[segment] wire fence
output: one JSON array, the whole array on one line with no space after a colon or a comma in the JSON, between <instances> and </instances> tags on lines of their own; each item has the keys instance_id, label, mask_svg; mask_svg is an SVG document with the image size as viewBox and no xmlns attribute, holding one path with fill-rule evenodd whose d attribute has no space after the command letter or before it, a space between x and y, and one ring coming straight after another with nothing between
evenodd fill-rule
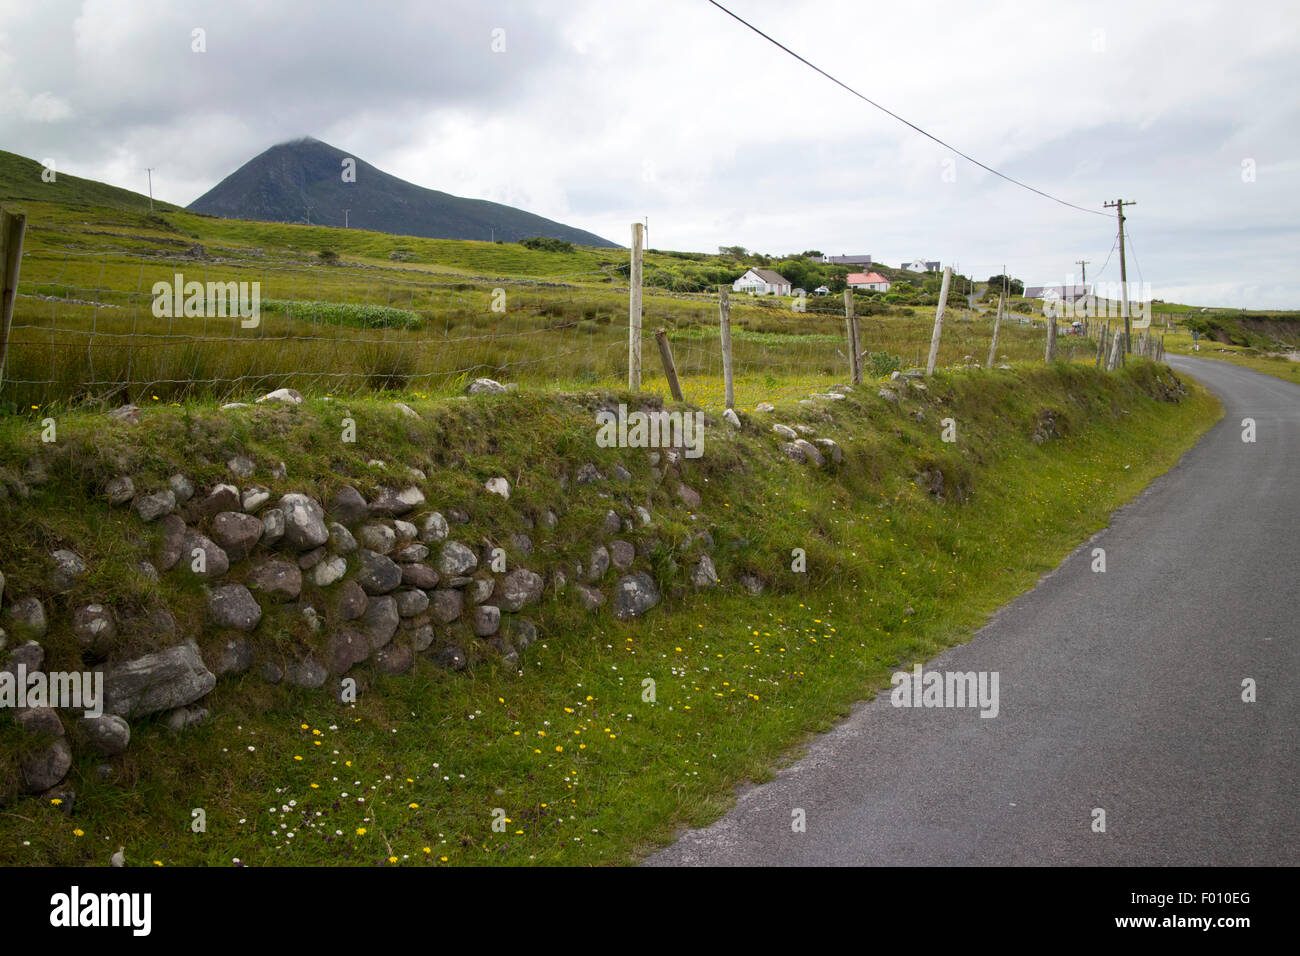
<instances>
[{"instance_id":1,"label":"wire fence","mask_svg":"<svg viewBox=\"0 0 1300 956\"><path fill-rule=\"evenodd\" d=\"M14 411L89 404L243 400L285 386L309 395L396 391L418 396L455 394L478 376L538 387L627 387L629 360L627 265L543 278L495 279L404 266L324 265L285 258L210 255L197 248L169 255L36 249L24 254L0 386L0 404ZM784 398L850 379L843 304L838 298L807 298L797 312L790 301L733 296L731 337L738 408ZM665 328L688 401L721 407L723 366L716 295L663 292L646 288L642 321L643 388L668 393L667 381L657 365L654 329ZM866 375L923 364L933 317L902 310L902 314L859 317ZM946 327L939 364L984 360L993 316L958 314ZM1024 332L1024 316L1004 319L999 358L1015 361L1042 356L1041 333Z\"/></svg>"}]
</instances>

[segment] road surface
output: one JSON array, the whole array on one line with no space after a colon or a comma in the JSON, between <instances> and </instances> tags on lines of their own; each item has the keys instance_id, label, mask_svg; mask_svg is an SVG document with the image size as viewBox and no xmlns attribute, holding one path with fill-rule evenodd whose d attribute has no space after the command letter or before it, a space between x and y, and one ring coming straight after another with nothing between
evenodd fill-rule
<instances>
[{"instance_id":1,"label":"road surface","mask_svg":"<svg viewBox=\"0 0 1300 956\"><path fill-rule=\"evenodd\" d=\"M1184 458L1029 592L1004 608L968 642L925 664L925 671L998 672L999 713L987 719L971 708L894 708L888 692L863 705L769 783L743 792L733 810L709 828L691 831L648 861L652 865L1229 865L1300 864L1300 387L1222 362L1171 356L1168 364L1199 379L1219 396L1227 414ZM1106 573L1093 572L1093 548L1105 548ZM1256 421L1255 443L1242 442L1244 417ZM1246 679L1255 681L1257 701L1242 701ZM1104 810L1104 832L1097 832L1097 810ZM807 829L795 832L800 810Z\"/></svg>"}]
</instances>

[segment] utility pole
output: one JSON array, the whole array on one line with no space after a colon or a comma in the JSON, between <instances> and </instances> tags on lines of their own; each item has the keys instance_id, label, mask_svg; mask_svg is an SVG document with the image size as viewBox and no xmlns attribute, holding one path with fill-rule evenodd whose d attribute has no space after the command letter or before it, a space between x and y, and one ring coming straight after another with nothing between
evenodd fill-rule
<instances>
[{"instance_id":1,"label":"utility pole","mask_svg":"<svg viewBox=\"0 0 1300 956\"><path fill-rule=\"evenodd\" d=\"M1104 208L1117 208L1119 235L1118 241L1120 254L1122 315L1124 320L1124 354L1131 352L1131 328L1128 299L1124 234L1124 223L1123 206L1128 205L1135 205L1135 201L1126 201L1119 199L1113 202L1107 202L1103 204Z\"/></svg>"},{"instance_id":2,"label":"utility pole","mask_svg":"<svg viewBox=\"0 0 1300 956\"><path fill-rule=\"evenodd\" d=\"M350 210L345 208L345 229L349 227L349 214Z\"/></svg>"},{"instance_id":3,"label":"utility pole","mask_svg":"<svg viewBox=\"0 0 1300 956\"><path fill-rule=\"evenodd\" d=\"M152 214L153 210L152 183L151 180L151 175L153 168L147 168L149 186L150 214Z\"/></svg>"}]
</instances>

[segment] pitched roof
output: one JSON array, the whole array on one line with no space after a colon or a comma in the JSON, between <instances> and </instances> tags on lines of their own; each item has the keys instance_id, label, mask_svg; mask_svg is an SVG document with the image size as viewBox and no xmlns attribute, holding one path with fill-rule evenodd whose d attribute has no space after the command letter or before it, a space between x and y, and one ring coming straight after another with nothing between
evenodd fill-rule
<instances>
[{"instance_id":1,"label":"pitched roof","mask_svg":"<svg viewBox=\"0 0 1300 956\"><path fill-rule=\"evenodd\" d=\"M767 283L781 285L788 285L789 281L775 271L764 269L753 269L751 270Z\"/></svg>"},{"instance_id":2,"label":"pitched roof","mask_svg":"<svg viewBox=\"0 0 1300 956\"><path fill-rule=\"evenodd\" d=\"M846 277L846 282L851 285L857 284L886 283L890 282L886 278L875 272L865 273L855 273L851 274Z\"/></svg>"}]
</instances>

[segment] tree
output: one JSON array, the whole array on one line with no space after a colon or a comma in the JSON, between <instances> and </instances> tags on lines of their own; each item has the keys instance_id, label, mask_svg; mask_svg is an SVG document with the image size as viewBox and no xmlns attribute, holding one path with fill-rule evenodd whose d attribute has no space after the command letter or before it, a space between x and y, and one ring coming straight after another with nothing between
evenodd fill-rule
<instances>
[{"instance_id":1,"label":"tree","mask_svg":"<svg viewBox=\"0 0 1300 956\"><path fill-rule=\"evenodd\" d=\"M745 247L738 245L732 246L718 246L719 255L725 255L740 259L748 255L748 251Z\"/></svg>"},{"instance_id":2,"label":"tree","mask_svg":"<svg viewBox=\"0 0 1300 956\"><path fill-rule=\"evenodd\" d=\"M1024 285L1022 281L1002 274L989 277L988 282L988 289L996 294L1002 294L1004 281L1007 283L1007 293L1010 295L1023 295L1024 289Z\"/></svg>"}]
</instances>

